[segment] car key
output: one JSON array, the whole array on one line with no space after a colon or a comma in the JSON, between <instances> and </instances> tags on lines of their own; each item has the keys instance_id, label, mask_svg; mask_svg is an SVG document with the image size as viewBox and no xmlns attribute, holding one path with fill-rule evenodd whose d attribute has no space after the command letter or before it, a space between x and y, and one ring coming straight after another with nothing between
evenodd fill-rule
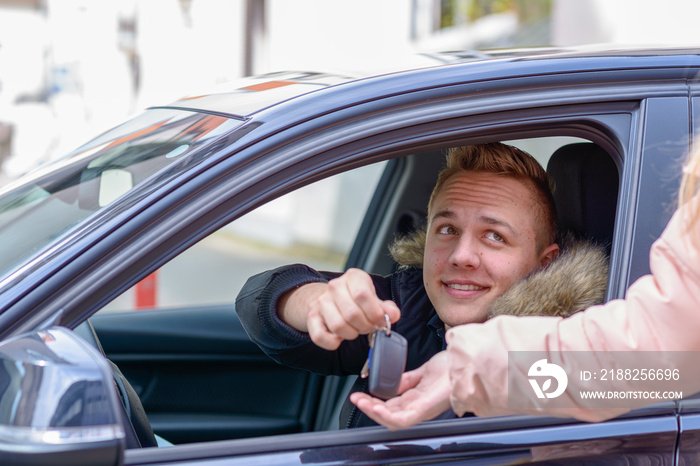
<instances>
[{"instance_id":1,"label":"car key","mask_svg":"<svg viewBox=\"0 0 700 466\"><path fill-rule=\"evenodd\" d=\"M402 373L405 369L407 354L407 342L405 338L396 332L392 332L389 317L385 314L386 324L385 328L375 328L368 336L370 347L368 358L361 372L361 378L369 378L369 393L376 397L386 400L397 395Z\"/></svg>"}]
</instances>

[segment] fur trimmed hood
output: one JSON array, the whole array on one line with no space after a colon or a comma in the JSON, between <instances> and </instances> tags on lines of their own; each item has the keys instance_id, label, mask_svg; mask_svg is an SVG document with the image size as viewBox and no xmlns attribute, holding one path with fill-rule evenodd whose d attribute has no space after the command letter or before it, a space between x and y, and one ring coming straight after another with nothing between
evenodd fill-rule
<instances>
[{"instance_id":1,"label":"fur trimmed hood","mask_svg":"<svg viewBox=\"0 0 700 466\"><path fill-rule=\"evenodd\" d=\"M558 257L547 267L532 273L513 286L503 295L494 300L490 311L489 318L501 315L511 315L524 316L537 315L566 317L574 313L604 302L609 268L609 260L603 247L587 241L566 237L560 243L560 251Z\"/></svg>"}]
</instances>

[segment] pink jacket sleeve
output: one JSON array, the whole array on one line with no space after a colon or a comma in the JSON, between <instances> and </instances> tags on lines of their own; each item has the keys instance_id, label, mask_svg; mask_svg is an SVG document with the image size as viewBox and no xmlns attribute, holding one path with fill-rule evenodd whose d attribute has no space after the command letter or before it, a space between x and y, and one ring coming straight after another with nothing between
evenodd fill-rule
<instances>
[{"instance_id":1,"label":"pink jacket sleeve","mask_svg":"<svg viewBox=\"0 0 700 466\"><path fill-rule=\"evenodd\" d=\"M589 421L598 421L617 416L633 408L654 402L641 399L632 406L603 408L577 400L571 395L577 388L577 377L570 377L565 397L569 397L565 407L552 407L548 400L537 399L528 380L529 364L508 363L508 351L541 351L552 356L561 351L649 351L645 361L652 368L668 367L669 362L661 351L674 351L673 363L679 369L680 379L673 386L687 396L700 390L700 380L694 375L697 358L687 352L700 351L700 253L691 241L686 226L688 206L676 212L659 240L654 243L650 255L651 274L641 278L630 287L624 300L617 300L585 310L568 318L499 316L482 324L471 324L453 328L447 334L451 387L451 404L457 414L471 412L479 416L491 416L509 414L533 414L576 418ZM621 390L638 390L646 388L637 381L619 381L615 388ZM598 367L615 367L614 355L602 353ZM574 374L578 363L575 357L568 360L567 374Z\"/></svg>"}]
</instances>

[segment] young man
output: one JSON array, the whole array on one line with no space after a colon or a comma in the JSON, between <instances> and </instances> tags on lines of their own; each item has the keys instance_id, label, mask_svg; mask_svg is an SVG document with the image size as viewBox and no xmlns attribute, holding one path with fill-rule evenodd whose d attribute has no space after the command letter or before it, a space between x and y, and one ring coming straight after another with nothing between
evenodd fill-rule
<instances>
[{"instance_id":1,"label":"young man","mask_svg":"<svg viewBox=\"0 0 700 466\"><path fill-rule=\"evenodd\" d=\"M252 340L277 362L326 375L359 374L368 354L369 345L366 335L376 327L383 327L386 313L394 329L408 340L407 371L416 368L445 347L445 330L460 324L485 321L494 310L494 302L528 274L546 268L558 255L559 247L555 242L556 214L547 174L535 159L525 152L498 142L451 149L447 158L447 166L440 174L429 203L426 229L393 244L392 255L403 268L388 277L378 277L354 268L342 274L319 272L302 265L284 267L252 277L241 290L235 304L241 321ZM347 402L341 417L341 428L375 424ZM598 282L590 286L599 288L597 300L603 299L607 269L603 269L603 286ZM366 380L358 379L355 388L366 392ZM585 301L574 310L585 308L591 302Z\"/></svg>"}]
</instances>

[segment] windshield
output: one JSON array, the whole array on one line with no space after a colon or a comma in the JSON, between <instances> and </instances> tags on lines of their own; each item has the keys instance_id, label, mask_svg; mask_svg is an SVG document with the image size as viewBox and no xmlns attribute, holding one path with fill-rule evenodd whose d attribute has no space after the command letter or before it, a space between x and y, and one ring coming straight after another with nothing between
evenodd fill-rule
<instances>
[{"instance_id":1,"label":"windshield","mask_svg":"<svg viewBox=\"0 0 700 466\"><path fill-rule=\"evenodd\" d=\"M104 134L58 161L24 177L0 193L0 276L5 276L15 267L74 226L124 195L163 168L189 155L195 148L240 125L243 121L233 120L220 116L162 109L151 110Z\"/></svg>"}]
</instances>

